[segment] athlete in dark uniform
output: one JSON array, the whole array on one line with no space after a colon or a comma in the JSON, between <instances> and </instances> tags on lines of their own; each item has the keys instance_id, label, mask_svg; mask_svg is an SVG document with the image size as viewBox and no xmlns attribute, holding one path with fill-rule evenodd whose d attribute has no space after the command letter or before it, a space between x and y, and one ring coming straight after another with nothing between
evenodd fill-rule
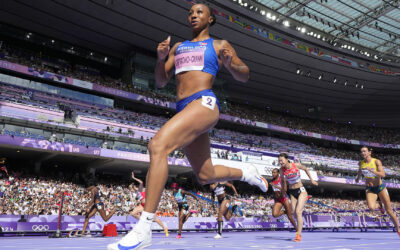
<instances>
[{"instance_id":1,"label":"athlete in dark uniform","mask_svg":"<svg viewBox=\"0 0 400 250\"><path fill-rule=\"evenodd\" d=\"M104 221L106 222L113 216L117 209L113 209L107 216L104 208L104 204L101 199L102 194L98 187L96 187L96 184L93 179L88 182L90 183L89 184L87 190L90 192L91 196L91 200L86 210L86 212L85 219L81 235L84 236L86 231L89 220L92 217L98 212Z\"/></svg>"},{"instance_id":2,"label":"athlete in dark uniform","mask_svg":"<svg viewBox=\"0 0 400 250\"><path fill-rule=\"evenodd\" d=\"M232 216L232 214L236 207L236 205L232 206L231 205L231 201L230 197L226 194L225 189L227 187L231 188L234 192L236 197L238 194L235 187L231 183L227 182L217 182L209 185L212 191L212 200L214 203L215 197L216 196L217 196L219 207L217 220L218 224L218 230L217 235L213 238L218 239L222 238L223 220L223 216L228 222Z\"/></svg>"}]
</instances>

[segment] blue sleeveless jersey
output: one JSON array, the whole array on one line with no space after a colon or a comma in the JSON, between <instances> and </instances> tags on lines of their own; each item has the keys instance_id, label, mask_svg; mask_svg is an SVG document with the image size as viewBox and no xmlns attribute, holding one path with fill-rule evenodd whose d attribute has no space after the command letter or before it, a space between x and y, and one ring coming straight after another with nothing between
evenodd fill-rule
<instances>
[{"instance_id":1,"label":"blue sleeveless jersey","mask_svg":"<svg viewBox=\"0 0 400 250\"><path fill-rule=\"evenodd\" d=\"M214 39L210 38L205 40L197 42L185 41L178 45L175 55L175 74L188 71L200 71L208 73L216 77L219 67L218 57L213 45Z\"/></svg>"}]
</instances>

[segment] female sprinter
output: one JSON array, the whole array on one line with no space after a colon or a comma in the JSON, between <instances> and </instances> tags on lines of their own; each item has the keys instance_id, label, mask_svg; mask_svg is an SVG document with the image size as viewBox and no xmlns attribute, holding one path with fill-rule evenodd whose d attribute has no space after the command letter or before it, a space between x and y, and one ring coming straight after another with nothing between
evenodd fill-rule
<instances>
[{"instance_id":1,"label":"female sprinter","mask_svg":"<svg viewBox=\"0 0 400 250\"><path fill-rule=\"evenodd\" d=\"M282 196L282 188L286 193L286 184L283 189L281 183L281 181L280 172L279 174L279 169L275 168L272 172L273 178L271 182L271 184L274 194L274 199L275 201L272 214L275 218L280 216L284 214L286 214L289 220L292 224L295 229L297 229L296 223L292 215L291 205L287 196ZM286 211L281 211L282 206L284 206L285 210Z\"/></svg>"},{"instance_id":2,"label":"female sprinter","mask_svg":"<svg viewBox=\"0 0 400 250\"><path fill-rule=\"evenodd\" d=\"M174 198L178 205L179 214L178 212L179 224L178 234L176 237L177 239L181 239L181 233L183 226L183 225L187 220L195 211L193 210L189 210L189 206L186 200L186 195L187 195L191 196L197 200L199 199L191 193L184 191L181 187L180 189L177 183L172 183L171 186L173 193Z\"/></svg>"},{"instance_id":3,"label":"female sprinter","mask_svg":"<svg viewBox=\"0 0 400 250\"><path fill-rule=\"evenodd\" d=\"M266 193L269 184L257 171L255 167L244 169L235 169L220 165L213 165L211 161L209 136L207 132L215 126L219 118L219 103L211 89L218 71L222 65L229 71L236 80L246 82L249 78L249 68L240 60L235 51L228 41L212 39L209 34L209 29L217 20L208 6L203 4L194 4L189 12L188 22L192 30L192 40L177 43L170 49L171 38L169 37L158 45L157 50L158 57L155 70L155 76L157 87L164 87L175 72L177 85L177 114L173 117L161 128L148 145L150 156L150 168L147 174L146 189L146 205L139 222L134 229L118 242L109 245L108 250L120 249L124 247L133 246L138 250L151 245L151 232L150 227L168 176L168 155L176 149L183 148L187 157L200 184L204 185L218 181L235 180L241 180L257 186Z\"/></svg>"},{"instance_id":4,"label":"female sprinter","mask_svg":"<svg viewBox=\"0 0 400 250\"><path fill-rule=\"evenodd\" d=\"M212 201L213 203L215 199L215 195L217 196L219 207L217 220L218 224L218 230L217 235L213 238L218 239L222 238L223 220L223 216L228 221L229 221L236 206L230 206L231 200L230 202L230 198L225 192L225 187L230 187L234 192L236 197L238 194L235 187L231 183L227 182L217 182L209 185L212 191Z\"/></svg>"},{"instance_id":5,"label":"female sprinter","mask_svg":"<svg viewBox=\"0 0 400 250\"><path fill-rule=\"evenodd\" d=\"M139 220L140 218L140 216L143 211L145 204L145 194L143 186L143 181L137 178L135 178L134 173L133 171L131 176L133 180L139 183L139 187L133 187L134 192L136 192L136 198L139 202L139 204L135 207L131 213L131 215L135 218ZM162 227L165 233L166 237L170 236L169 235L169 234L167 226L163 224L161 220L156 217L154 217L154 221Z\"/></svg>"},{"instance_id":6,"label":"female sprinter","mask_svg":"<svg viewBox=\"0 0 400 250\"><path fill-rule=\"evenodd\" d=\"M293 241L297 242L301 241L301 236L303 225L303 218L302 213L304 209L305 204L307 200L307 192L302 183L300 175L300 170L304 170L308 176L310 180L313 185L317 186L319 184L313 180L310 173L306 167L299 163L291 163L288 158L288 154L282 153L278 156L279 163L281 166L281 174L280 172L281 180L281 186L284 187L286 186L285 179L289 183L289 187L287 192L291 198L292 209L295 213L297 222L296 237ZM285 197L286 195L284 188L281 191L281 197Z\"/></svg>"},{"instance_id":7,"label":"female sprinter","mask_svg":"<svg viewBox=\"0 0 400 250\"><path fill-rule=\"evenodd\" d=\"M111 218L116 211L116 209L113 209L107 216L104 208L104 204L101 199L101 192L98 187L96 187L94 182L90 181L89 187L86 189L90 192L91 196L91 200L86 210L85 220L84 223L81 235L85 237L85 232L90 218L94 216L97 212L99 212L103 220L106 222Z\"/></svg>"},{"instance_id":8,"label":"female sprinter","mask_svg":"<svg viewBox=\"0 0 400 250\"><path fill-rule=\"evenodd\" d=\"M361 156L364 159L360 161L358 174L355 180L357 184L360 179L361 175L364 175L366 182L366 197L368 206L371 211L375 211L377 207L376 204L378 197L384 205L386 211L390 217L400 237L400 232L399 223L395 213L394 213L392 208L390 199L389 194L385 185L382 180L385 176L385 172L381 160L371 157L372 150L365 146L361 148Z\"/></svg>"}]
</instances>

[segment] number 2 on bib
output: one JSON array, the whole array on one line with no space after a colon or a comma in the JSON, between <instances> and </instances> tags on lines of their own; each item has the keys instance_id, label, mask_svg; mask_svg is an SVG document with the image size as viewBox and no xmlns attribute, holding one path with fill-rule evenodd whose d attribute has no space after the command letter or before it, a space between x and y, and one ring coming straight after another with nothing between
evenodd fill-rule
<instances>
[{"instance_id":1,"label":"number 2 on bib","mask_svg":"<svg viewBox=\"0 0 400 250\"><path fill-rule=\"evenodd\" d=\"M202 96L202 105L212 110L214 110L216 102L216 98L211 96Z\"/></svg>"}]
</instances>

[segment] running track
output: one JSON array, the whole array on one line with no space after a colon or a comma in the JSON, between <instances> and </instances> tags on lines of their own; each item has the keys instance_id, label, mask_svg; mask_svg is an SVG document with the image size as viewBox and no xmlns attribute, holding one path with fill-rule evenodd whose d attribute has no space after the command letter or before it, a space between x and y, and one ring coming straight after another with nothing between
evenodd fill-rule
<instances>
[{"instance_id":1,"label":"running track","mask_svg":"<svg viewBox=\"0 0 400 250\"><path fill-rule=\"evenodd\" d=\"M302 236L303 241L298 243L292 242L295 233L286 231L272 232L263 231L265 232L229 232L223 234L225 238L217 240L213 239L214 233L183 233L183 238L179 240L175 239L176 234L172 233L168 239L164 234L156 233L153 234L153 244L149 249L166 249L189 250L218 249L224 250L233 249L320 249L328 250L367 249L400 249L400 237L393 232L304 232ZM111 238L96 237L88 238L72 238L52 239L45 237L6 237L0 239L0 248L5 250L12 249L47 250L62 249L83 250L106 249L106 245L117 240L115 237Z\"/></svg>"}]
</instances>

